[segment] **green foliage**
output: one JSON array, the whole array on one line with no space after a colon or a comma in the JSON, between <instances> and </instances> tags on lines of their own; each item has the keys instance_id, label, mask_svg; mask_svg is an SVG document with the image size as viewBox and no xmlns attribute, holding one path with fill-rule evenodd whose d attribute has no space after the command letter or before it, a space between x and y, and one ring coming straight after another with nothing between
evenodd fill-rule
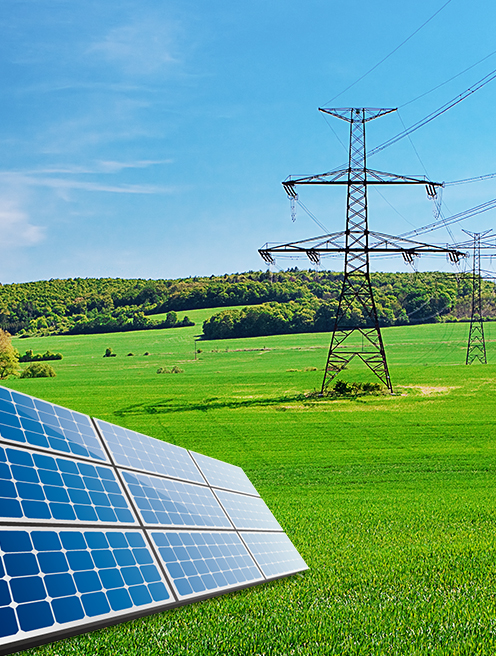
<instances>
[{"instance_id":1,"label":"green foliage","mask_svg":"<svg viewBox=\"0 0 496 656\"><path fill-rule=\"evenodd\" d=\"M48 361L61 360L63 357L61 353L52 353L49 349L43 353L34 353L32 349L28 349L25 354L19 357L19 362L23 363L28 362Z\"/></svg>"},{"instance_id":2,"label":"green foliage","mask_svg":"<svg viewBox=\"0 0 496 656\"><path fill-rule=\"evenodd\" d=\"M18 336L40 336L52 334L97 334L189 326L192 322L187 316L178 321L176 312L204 308L269 304L271 311L264 310L261 316L249 316L242 318L247 327L238 331L239 335L291 332L328 331L336 310L343 274L327 271L320 272L291 269L285 272L252 271L241 274L168 280L114 279L68 279L6 285L0 285L0 327ZM430 272L426 273L372 273L372 282L380 321L383 326L465 319L470 317L471 288L469 279L447 273ZM495 285L485 280L482 285L484 312L487 317L496 317ZM362 308L358 305L349 312L350 323L363 322ZM288 313L274 309L294 301L296 307ZM229 334L229 317L224 317L225 328L219 325L219 336L225 329ZM165 313L165 319L155 320L153 315Z\"/></svg>"},{"instance_id":3,"label":"green foliage","mask_svg":"<svg viewBox=\"0 0 496 656\"><path fill-rule=\"evenodd\" d=\"M326 391L329 396L344 396L355 397L367 394L382 394L387 391L385 387L379 383L373 382L355 382L349 383L343 380L337 380L333 385L328 387Z\"/></svg>"},{"instance_id":4,"label":"green foliage","mask_svg":"<svg viewBox=\"0 0 496 656\"><path fill-rule=\"evenodd\" d=\"M34 362L23 370L20 376L20 378L24 379L29 378L36 378L55 377L56 373L54 369L50 365L40 362Z\"/></svg>"},{"instance_id":5,"label":"green foliage","mask_svg":"<svg viewBox=\"0 0 496 656\"><path fill-rule=\"evenodd\" d=\"M11 376L16 376L19 371L19 355L16 349L12 346L11 339L11 335L7 332L1 329L0 330L0 380L4 380Z\"/></svg>"},{"instance_id":6,"label":"green foliage","mask_svg":"<svg viewBox=\"0 0 496 656\"><path fill-rule=\"evenodd\" d=\"M304 277L304 272L290 272L306 284L309 295L300 297L285 303L273 302L245 308L224 310L210 317L203 325L204 338L209 339L222 339L279 334L330 331L338 308L339 280L337 275L326 272ZM470 284L463 278L459 281L450 274L432 272L425 274L389 274L383 273L371 274L375 300L380 326L385 326L459 320L470 316ZM351 307L347 307L342 327L371 327L370 319L364 313L360 304L357 300ZM484 282L485 317L496 317L495 284Z\"/></svg>"}]
</instances>

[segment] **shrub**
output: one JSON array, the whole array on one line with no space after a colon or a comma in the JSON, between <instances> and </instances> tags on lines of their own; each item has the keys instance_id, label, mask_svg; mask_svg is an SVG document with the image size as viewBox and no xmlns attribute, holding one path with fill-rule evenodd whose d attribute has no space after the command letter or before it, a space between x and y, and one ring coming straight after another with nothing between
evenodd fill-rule
<instances>
[{"instance_id":1,"label":"shrub","mask_svg":"<svg viewBox=\"0 0 496 656\"><path fill-rule=\"evenodd\" d=\"M51 377L55 377L56 373L53 368L49 365L44 363L38 362L34 362L22 371L20 378L30 378Z\"/></svg>"},{"instance_id":2,"label":"shrub","mask_svg":"<svg viewBox=\"0 0 496 656\"><path fill-rule=\"evenodd\" d=\"M111 347L107 348L103 357L116 357L116 356L115 352L114 354Z\"/></svg>"},{"instance_id":3,"label":"shrub","mask_svg":"<svg viewBox=\"0 0 496 656\"><path fill-rule=\"evenodd\" d=\"M360 383L355 382L349 383L343 380L337 380L334 386L329 388L327 393L332 396L350 396L354 397L366 394L382 394L385 388L379 383L372 382Z\"/></svg>"},{"instance_id":4,"label":"shrub","mask_svg":"<svg viewBox=\"0 0 496 656\"><path fill-rule=\"evenodd\" d=\"M166 367L159 367L157 370L157 374L171 374L183 373L184 371L176 365L174 365L170 370Z\"/></svg>"},{"instance_id":5,"label":"shrub","mask_svg":"<svg viewBox=\"0 0 496 656\"><path fill-rule=\"evenodd\" d=\"M25 363L26 362L33 362L46 361L61 360L63 357L61 353L53 353L48 350L44 354L38 353L33 353L33 349L28 349L24 355L19 357L19 362Z\"/></svg>"}]
</instances>

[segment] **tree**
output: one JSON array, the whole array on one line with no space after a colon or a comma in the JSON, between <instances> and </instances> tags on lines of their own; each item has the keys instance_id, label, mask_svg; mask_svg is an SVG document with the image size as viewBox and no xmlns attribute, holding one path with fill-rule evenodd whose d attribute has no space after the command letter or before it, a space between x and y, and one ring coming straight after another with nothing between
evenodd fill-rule
<instances>
[{"instance_id":1,"label":"tree","mask_svg":"<svg viewBox=\"0 0 496 656\"><path fill-rule=\"evenodd\" d=\"M19 371L19 355L16 349L12 346L10 334L0 328L0 379L3 380L7 378L11 375L17 375Z\"/></svg>"}]
</instances>

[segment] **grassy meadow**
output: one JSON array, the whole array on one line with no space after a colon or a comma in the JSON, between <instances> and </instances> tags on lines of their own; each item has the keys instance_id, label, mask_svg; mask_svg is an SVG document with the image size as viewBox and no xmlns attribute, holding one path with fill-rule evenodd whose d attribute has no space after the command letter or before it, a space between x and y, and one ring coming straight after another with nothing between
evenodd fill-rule
<instances>
[{"instance_id":1,"label":"grassy meadow","mask_svg":"<svg viewBox=\"0 0 496 656\"><path fill-rule=\"evenodd\" d=\"M468 324L441 324L388 328L383 331L395 394L334 400L305 397L304 393L320 387L330 337L325 334L288 335L196 343L201 352L195 357L195 339L201 332L201 322L215 310L196 310L185 313L197 323L195 327L90 336L58 336L12 340L19 351L61 351L65 359L50 363L57 372L57 378L8 380L8 386L243 467L310 567L306 573L24 652L46 656L125 654L129 656L168 655L172 656L334 654L366 655L405 654L496 654L496 323L485 324L489 365L464 366ZM343 380L372 380L369 372L354 362L342 376ZM156 374L157 368L178 365L183 374ZM107 346L118 355L114 358L102 358Z\"/></svg>"}]
</instances>

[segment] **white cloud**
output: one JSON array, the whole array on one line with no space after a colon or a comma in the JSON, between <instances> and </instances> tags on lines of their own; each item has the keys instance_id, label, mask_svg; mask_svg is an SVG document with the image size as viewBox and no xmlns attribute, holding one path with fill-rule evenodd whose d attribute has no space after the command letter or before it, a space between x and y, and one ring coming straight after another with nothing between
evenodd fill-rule
<instances>
[{"instance_id":1,"label":"white cloud","mask_svg":"<svg viewBox=\"0 0 496 656\"><path fill-rule=\"evenodd\" d=\"M5 249L20 248L37 244L44 239L44 227L32 225L26 212L22 210L18 201L11 198L4 198L0 197L0 249L5 250Z\"/></svg>"},{"instance_id":2,"label":"white cloud","mask_svg":"<svg viewBox=\"0 0 496 656\"><path fill-rule=\"evenodd\" d=\"M67 199L66 191L76 189L87 191L105 192L123 194L168 194L177 192L180 188L173 186L142 184L127 184L115 185L89 181L52 177L40 176L18 172L0 172L0 181L12 185L26 187L40 187L51 188Z\"/></svg>"},{"instance_id":3,"label":"white cloud","mask_svg":"<svg viewBox=\"0 0 496 656\"><path fill-rule=\"evenodd\" d=\"M169 164L174 161L170 159L166 159L162 160L140 160L128 162L108 161L102 161L98 162L100 169L105 172L112 173L119 172L125 169L132 168L130 169L139 168L147 168L151 166L163 164Z\"/></svg>"},{"instance_id":4,"label":"white cloud","mask_svg":"<svg viewBox=\"0 0 496 656\"><path fill-rule=\"evenodd\" d=\"M120 26L112 29L102 41L92 44L88 50L88 54L96 54L100 55L109 62L120 66L127 74L141 76L154 74L166 71L179 62L178 58L172 54L174 47L174 40L172 35L176 32L176 28L160 19L148 19L135 22L131 25Z\"/></svg>"}]
</instances>

